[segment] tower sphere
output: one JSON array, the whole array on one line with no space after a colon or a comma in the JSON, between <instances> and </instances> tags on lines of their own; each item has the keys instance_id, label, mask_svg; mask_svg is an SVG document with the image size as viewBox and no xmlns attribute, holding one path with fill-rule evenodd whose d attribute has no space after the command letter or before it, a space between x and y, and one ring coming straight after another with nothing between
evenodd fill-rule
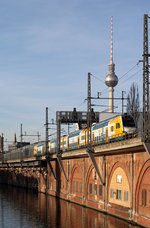
<instances>
[{"instance_id":1,"label":"tower sphere","mask_svg":"<svg viewBox=\"0 0 150 228\"><path fill-rule=\"evenodd\" d=\"M118 83L118 78L115 74L115 64L109 64L109 70L108 74L105 79L105 84L109 87L115 87Z\"/></svg>"}]
</instances>

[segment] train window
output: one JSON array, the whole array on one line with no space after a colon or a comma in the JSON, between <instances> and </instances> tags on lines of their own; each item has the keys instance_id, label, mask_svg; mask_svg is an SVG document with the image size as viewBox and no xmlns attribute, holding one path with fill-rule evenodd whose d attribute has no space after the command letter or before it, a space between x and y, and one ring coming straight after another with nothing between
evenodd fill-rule
<instances>
[{"instance_id":1,"label":"train window","mask_svg":"<svg viewBox=\"0 0 150 228\"><path fill-rule=\"evenodd\" d=\"M113 132L113 126L111 126L111 132Z\"/></svg>"},{"instance_id":2,"label":"train window","mask_svg":"<svg viewBox=\"0 0 150 228\"><path fill-rule=\"evenodd\" d=\"M116 123L116 129L119 129L120 127L120 123Z\"/></svg>"},{"instance_id":3,"label":"train window","mask_svg":"<svg viewBox=\"0 0 150 228\"><path fill-rule=\"evenodd\" d=\"M133 117L129 115L125 115L122 117L123 123L123 125L126 127L135 127L135 123Z\"/></svg>"},{"instance_id":4,"label":"train window","mask_svg":"<svg viewBox=\"0 0 150 228\"><path fill-rule=\"evenodd\" d=\"M85 135L83 135L82 137L81 135L81 140L85 140Z\"/></svg>"}]
</instances>

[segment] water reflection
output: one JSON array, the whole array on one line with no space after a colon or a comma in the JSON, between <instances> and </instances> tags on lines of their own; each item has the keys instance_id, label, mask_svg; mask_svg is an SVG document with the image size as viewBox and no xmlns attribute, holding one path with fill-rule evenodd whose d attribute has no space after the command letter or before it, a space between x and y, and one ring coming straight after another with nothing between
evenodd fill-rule
<instances>
[{"instance_id":1,"label":"water reflection","mask_svg":"<svg viewBox=\"0 0 150 228\"><path fill-rule=\"evenodd\" d=\"M0 185L0 227L3 228L15 227L26 228L33 227L43 228L47 227L52 228L105 228L131 228L136 227L125 222L103 214L96 211L85 208L78 205L61 200L55 198L50 196L46 196L43 194L38 194L34 192L25 190L20 188L15 188L8 186Z\"/></svg>"}]
</instances>

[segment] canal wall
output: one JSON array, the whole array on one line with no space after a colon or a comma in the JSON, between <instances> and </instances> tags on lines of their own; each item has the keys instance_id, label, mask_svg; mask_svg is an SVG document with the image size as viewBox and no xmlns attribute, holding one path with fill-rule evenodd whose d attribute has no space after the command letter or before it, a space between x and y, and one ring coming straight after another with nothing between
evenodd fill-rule
<instances>
[{"instance_id":1,"label":"canal wall","mask_svg":"<svg viewBox=\"0 0 150 228\"><path fill-rule=\"evenodd\" d=\"M104 184L100 180L90 159L84 150L63 153L61 158L62 166L61 168L57 159L56 160L56 155L52 155L50 160L51 168L46 161L42 167L33 167L28 165L28 167L0 167L0 182L23 187L34 189L44 193L58 197L81 205L95 209L144 226L145 227L150 227L150 158L148 154L145 150L141 140L135 138L134 140L111 144L95 148L95 160Z\"/></svg>"},{"instance_id":2,"label":"canal wall","mask_svg":"<svg viewBox=\"0 0 150 228\"><path fill-rule=\"evenodd\" d=\"M57 196L63 199L96 209L108 213L126 220L136 222L146 227L150 227L150 184L149 180L150 176L150 159L145 151L138 153L134 153L122 155L112 155L108 156L96 157L96 162L103 177L104 175L104 163L106 163L106 184L103 186L97 175L89 158L83 158L64 160L62 161L65 170L69 175L69 181L67 182L63 173L60 169L59 180L59 185L58 187L55 179L49 170L48 182L48 186L47 193L51 195ZM55 170L56 164L53 160L52 165ZM42 180L42 187L44 183ZM43 188L40 190L43 191ZM56 185L58 188L57 190Z\"/></svg>"}]
</instances>

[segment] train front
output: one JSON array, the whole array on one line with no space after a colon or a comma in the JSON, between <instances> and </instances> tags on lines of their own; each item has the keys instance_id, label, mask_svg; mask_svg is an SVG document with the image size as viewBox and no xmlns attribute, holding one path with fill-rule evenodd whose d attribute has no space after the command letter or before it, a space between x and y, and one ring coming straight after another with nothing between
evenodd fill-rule
<instances>
[{"instance_id":1,"label":"train front","mask_svg":"<svg viewBox=\"0 0 150 228\"><path fill-rule=\"evenodd\" d=\"M137 131L135 124L135 122L132 116L130 115L124 114L122 117L123 131L126 135L133 137L137 136L136 135L136 129Z\"/></svg>"}]
</instances>

